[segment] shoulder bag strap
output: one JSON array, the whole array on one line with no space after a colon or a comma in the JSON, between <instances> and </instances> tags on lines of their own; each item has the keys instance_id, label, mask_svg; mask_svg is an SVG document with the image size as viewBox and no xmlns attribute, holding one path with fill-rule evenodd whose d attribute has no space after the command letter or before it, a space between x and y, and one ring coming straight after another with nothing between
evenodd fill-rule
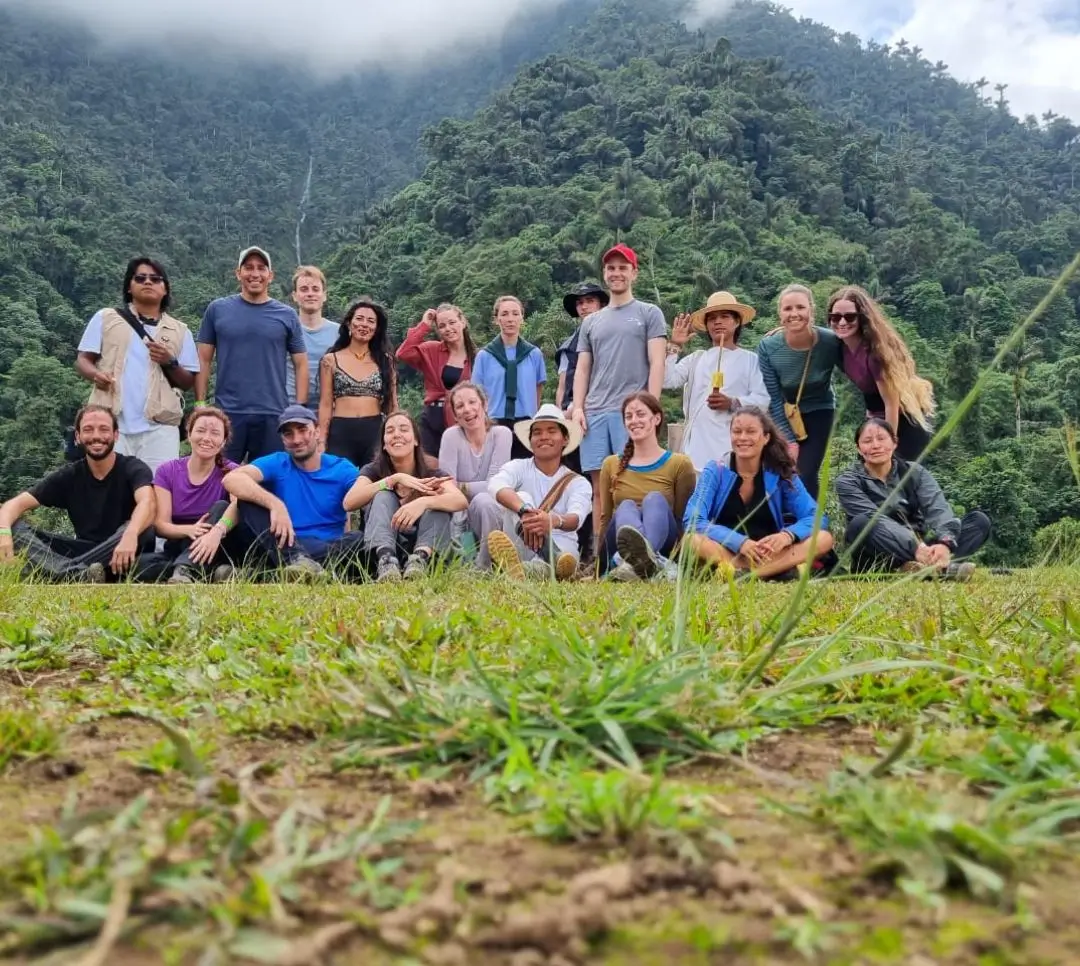
<instances>
[{"instance_id":1,"label":"shoulder bag strap","mask_svg":"<svg viewBox=\"0 0 1080 966\"><path fill-rule=\"evenodd\" d=\"M569 485L579 475L569 470L565 475L556 482L537 508L545 512L550 512L557 503Z\"/></svg>"},{"instance_id":2,"label":"shoulder bag strap","mask_svg":"<svg viewBox=\"0 0 1080 966\"><path fill-rule=\"evenodd\" d=\"M795 406L799 405L805 386L813 351L817 344L817 335L815 331L814 341L811 346L807 351L807 356L796 397L794 401Z\"/></svg>"}]
</instances>

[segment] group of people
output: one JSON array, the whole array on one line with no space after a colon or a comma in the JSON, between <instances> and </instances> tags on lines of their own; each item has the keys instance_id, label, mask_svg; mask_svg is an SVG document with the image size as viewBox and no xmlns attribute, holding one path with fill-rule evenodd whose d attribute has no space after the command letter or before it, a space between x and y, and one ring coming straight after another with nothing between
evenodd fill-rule
<instances>
[{"instance_id":1,"label":"group of people","mask_svg":"<svg viewBox=\"0 0 1080 966\"><path fill-rule=\"evenodd\" d=\"M828 519L818 512L818 475L835 419L834 371L842 371L864 395L867 415L856 436L860 461L835 481L853 566L862 569L912 569L962 578L971 572L970 558L989 537L990 521L977 509L958 520L932 475L917 463L931 436L932 386L919 376L904 341L864 290L845 286L829 299L826 328L817 326L811 290L789 284L778 299L779 325L750 352L738 344L757 312L727 292L714 293L700 310L675 317L670 335L661 308L633 296L638 255L618 244L601 259L603 285L585 281L565 294L564 307L580 324L558 350L556 403L542 402L548 369L542 352L522 337L525 307L514 295L494 302L495 339L477 350L463 311L448 303L427 311L394 353L386 310L368 297L354 301L339 325L323 318L327 285L321 270L304 265L292 275L294 308L269 297L273 263L262 248L244 249L236 266L239 293L210 303L196 336L168 313L170 286L164 266L146 257L130 260L120 305L94 314L79 344L76 368L94 387L74 426L82 455L0 506L0 561L22 554L27 568L47 580L221 581L256 573L308 580L328 571L342 579L411 580L452 557L510 574L568 580L589 573L617 580L671 579L682 560L720 572L787 577L803 566L827 571L835 557ZM397 407L398 362L418 370L425 388L419 421ZM39 506L66 510L74 536L34 529L21 518ZM659 396L663 390L682 390L684 422L666 428ZM682 354L695 332L705 336L709 347ZM185 418L184 392L194 389L195 405ZM183 422L191 455L179 456Z\"/></svg>"}]
</instances>

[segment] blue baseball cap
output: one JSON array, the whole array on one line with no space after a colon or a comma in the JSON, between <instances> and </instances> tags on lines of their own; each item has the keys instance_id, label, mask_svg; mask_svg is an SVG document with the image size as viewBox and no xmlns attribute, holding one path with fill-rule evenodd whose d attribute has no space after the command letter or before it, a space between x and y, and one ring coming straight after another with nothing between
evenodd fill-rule
<instances>
[{"instance_id":1,"label":"blue baseball cap","mask_svg":"<svg viewBox=\"0 0 1080 966\"><path fill-rule=\"evenodd\" d=\"M280 432L284 429L286 425L294 423L303 424L316 424L317 420L314 414L306 406L299 404L294 404L289 406L281 413L278 423L278 431Z\"/></svg>"}]
</instances>

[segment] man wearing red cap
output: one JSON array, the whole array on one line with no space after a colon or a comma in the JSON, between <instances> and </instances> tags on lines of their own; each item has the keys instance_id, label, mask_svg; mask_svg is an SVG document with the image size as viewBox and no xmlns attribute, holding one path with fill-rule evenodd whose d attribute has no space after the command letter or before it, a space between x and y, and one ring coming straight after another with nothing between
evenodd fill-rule
<instances>
[{"instance_id":1,"label":"man wearing red cap","mask_svg":"<svg viewBox=\"0 0 1080 966\"><path fill-rule=\"evenodd\" d=\"M607 251L602 260L604 282L610 294L609 304L582 321L578 343L578 357L573 386L573 417L586 433L580 448L582 470L590 474L594 497L594 530L600 524L599 472L605 457L623 453L628 437L621 414L622 403L627 395L646 389L659 399L663 384L666 350L666 323L659 306L635 299L632 288L638 273L637 254L626 245L619 244Z\"/></svg>"}]
</instances>

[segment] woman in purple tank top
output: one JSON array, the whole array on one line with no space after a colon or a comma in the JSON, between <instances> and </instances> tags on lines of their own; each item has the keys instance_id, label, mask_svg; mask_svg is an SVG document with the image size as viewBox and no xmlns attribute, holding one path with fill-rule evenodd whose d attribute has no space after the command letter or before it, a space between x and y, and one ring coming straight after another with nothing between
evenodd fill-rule
<instances>
[{"instance_id":1,"label":"woman in purple tank top","mask_svg":"<svg viewBox=\"0 0 1080 966\"><path fill-rule=\"evenodd\" d=\"M236 523L236 501L230 497L223 485L224 476L237 467L223 455L231 433L229 417L217 407L199 407L188 417L187 426L191 455L166 462L157 469L154 479L157 510L155 521L156 536L164 539L164 571L170 572L169 583L190 583L207 577L222 582L232 576L232 568L228 554L230 530Z\"/></svg>"},{"instance_id":2,"label":"woman in purple tank top","mask_svg":"<svg viewBox=\"0 0 1080 966\"><path fill-rule=\"evenodd\" d=\"M875 417L883 419L893 427L898 437L897 455L908 461L918 461L932 438L931 418L935 407L931 382L917 375L915 364L909 349L876 302L859 286L847 286L833 293L828 302L827 316L830 327L842 342L842 364L844 372L864 396L867 418Z\"/></svg>"}]
</instances>

